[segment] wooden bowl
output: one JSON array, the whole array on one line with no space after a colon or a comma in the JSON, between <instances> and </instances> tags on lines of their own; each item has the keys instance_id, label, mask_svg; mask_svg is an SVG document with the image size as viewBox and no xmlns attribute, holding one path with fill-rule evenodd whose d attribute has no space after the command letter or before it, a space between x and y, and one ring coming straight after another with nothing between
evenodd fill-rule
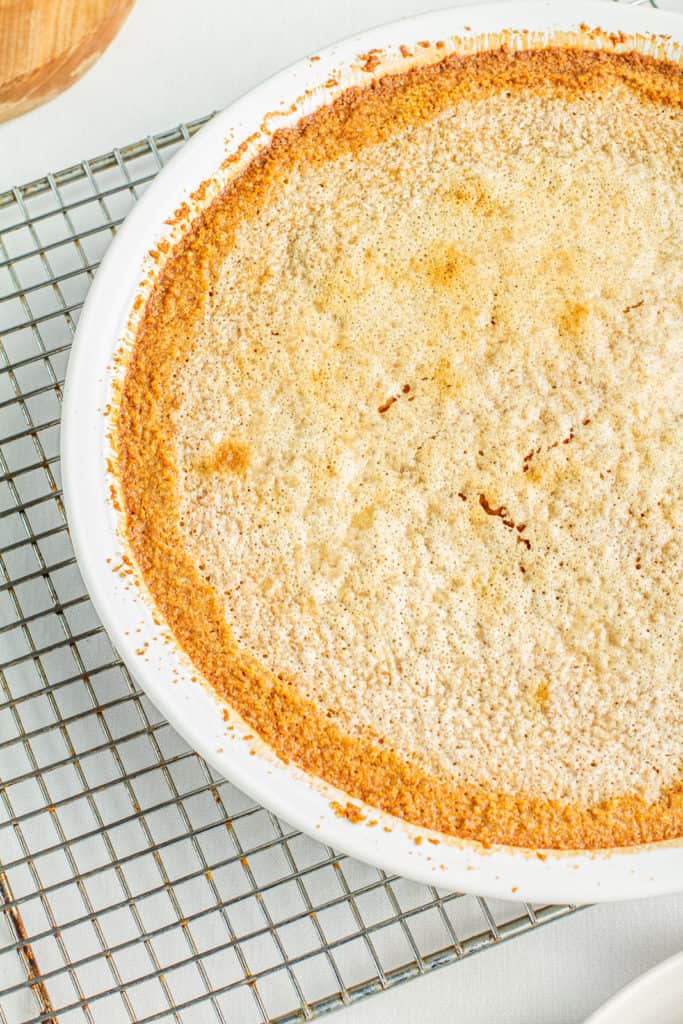
<instances>
[{"instance_id":1,"label":"wooden bowl","mask_svg":"<svg viewBox=\"0 0 683 1024\"><path fill-rule=\"evenodd\" d=\"M0 0L0 121L14 117L48 100L74 83L98 58L113 39L136 0Z\"/></svg>"}]
</instances>

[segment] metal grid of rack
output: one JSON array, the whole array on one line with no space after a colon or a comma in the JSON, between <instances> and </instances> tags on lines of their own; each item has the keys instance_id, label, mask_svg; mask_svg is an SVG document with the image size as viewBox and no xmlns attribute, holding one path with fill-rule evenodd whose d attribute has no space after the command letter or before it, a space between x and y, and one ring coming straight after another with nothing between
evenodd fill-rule
<instances>
[{"instance_id":1,"label":"metal grid of rack","mask_svg":"<svg viewBox=\"0 0 683 1024\"><path fill-rule=\"evenodd\" d=\"M208 117L72 167L0 195L0 536L0 641L3 665L0 685L0 1021L5 1024L33 1021L143 1022L164 1021L240 1024L305 1020L464 957L571 912L567 906L535 907L465 896L411 883L350 859L298 833L240 793L186 746L131 679L98 621L75 564L61 499L58 439L62 386L74 328L92 277L119 223L165 162Z\"/></svg>"}]
</instances>

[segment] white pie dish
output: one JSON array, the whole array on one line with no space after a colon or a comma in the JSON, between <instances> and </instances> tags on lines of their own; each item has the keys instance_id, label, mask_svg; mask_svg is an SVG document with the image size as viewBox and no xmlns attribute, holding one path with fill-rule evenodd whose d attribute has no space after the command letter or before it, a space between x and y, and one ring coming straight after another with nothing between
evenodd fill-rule
<instances>
[{"instance_id":1,"label":"white pie dish","mask_svg":"<svg viewBox=\"0 0 683 1024\"><path fill-rule=\"evenodd\" d=\"M121 358L135 326L134 301L144 294L158 268L158 242L178 238L188 223L263 144L272 130L290 124L355 83L443 55L446 51L417 47L418 57L401 57L399 47L424 41L465 40L510 29L538 33L538 42L548 31L577 30L582 23L635 37L639 49L655 46L648 33L664 34L683 44L683 18L609 3L575 3L569 9L551 2L498 4L454 9L401 21L343 42L273 77L214 118L163 170L127 219L105 257L82 314L69 365L63 411L62 460L65 498L72 538L81 570L96 608L115 645L141 686L181 735L219 771L254 798L302 830L358 858L422 882L502 898L575 903L650 895L683 888L683 840L615 851L585 852L528 851L502 847L488 849L409 825L375 809L364 808L364 815L379 824L353 823L334 814L331 801L347 802L344 794L278 759L234 713L225 721L225 705L196 679L197 671L155 618L153 604L132 574L115 571L127 554L118 514L111 501L107 410L121 372ZM382 58L376 68L360 56L373 50ZM235 161L223 164L247 139L250 143ZM209 183L199 196L192 195L204 181ZM522 36L510 35L514 46Z\"/></svg>"},{"instance_id":2,"label":"white pie dish","mask_svg":"<svg viewBox=\"0 0 683 1024\"><path fill-rule=\"evenodd\" d=\"M647 1024L652 1021L662 1024L679 1024L683 1019L683 953L678 953L645 972L614 995L586 1020L584 1024Z\"/></svg>"}]
</instances>

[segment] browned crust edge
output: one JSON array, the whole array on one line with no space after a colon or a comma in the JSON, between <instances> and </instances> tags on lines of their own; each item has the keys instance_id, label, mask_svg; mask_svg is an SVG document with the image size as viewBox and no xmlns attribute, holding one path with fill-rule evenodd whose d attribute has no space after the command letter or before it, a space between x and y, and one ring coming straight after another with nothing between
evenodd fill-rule
<instances>
[{"instance_id":1,"label":"browned crust edge","mask_svg":"<svg viewBox=\"0 0 683 1024\"><path fill-rule=\"evenodd\" d=\"M337 786L346 793L412 823L483 844L545 849L590 849L613 848L678 838L683 835L683 780L651 803L635 793L587 807L520 793L512 795L474 786L458 787L410 762L368 731L352 738L329 720L321 708L305 701L291 684L266 670L236 647L211 587L187 558L176 523L176 471L173 454L173 411L168 400L168 379L183 342L207 309L215 256L229 244L236 224L256 211L271 187L298 161L325 161L386 137L397 128L433 118L463 97L522 90L577 99L621 83L646 99L680 108L683 104L683 71L677 65L640 54L549 47L518 52L503 49L459 56L346 90L335 102L274 135L271 142L198 218L171 253L152 291L139 326L120 397L114 441L128 542L151 594L175 638L205 678L280 757Z\"/></svg>"}]
</instances>

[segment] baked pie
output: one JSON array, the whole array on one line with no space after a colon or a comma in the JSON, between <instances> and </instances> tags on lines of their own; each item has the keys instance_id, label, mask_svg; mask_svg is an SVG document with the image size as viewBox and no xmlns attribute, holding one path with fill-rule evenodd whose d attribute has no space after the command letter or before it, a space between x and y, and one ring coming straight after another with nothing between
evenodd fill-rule
<instances>
[{"instance_id":1,"label":"baked pie","mask_svg":"<svg viewBox=\"0 0 683 1024\"><path fill-rule=\"evenodd\" d=\"M447 58L352 89L273 138L196 220L168 257L144 309L126 370L115 425L116 460L130 548L159 611L199 672L276 752L355 797L413 823L479 842L536 848L605 848L683 836L682 547L683 413L683 73L677 64L631 52L550 46L515 52L505 48Z\"/></svg>"}]
</instances>

